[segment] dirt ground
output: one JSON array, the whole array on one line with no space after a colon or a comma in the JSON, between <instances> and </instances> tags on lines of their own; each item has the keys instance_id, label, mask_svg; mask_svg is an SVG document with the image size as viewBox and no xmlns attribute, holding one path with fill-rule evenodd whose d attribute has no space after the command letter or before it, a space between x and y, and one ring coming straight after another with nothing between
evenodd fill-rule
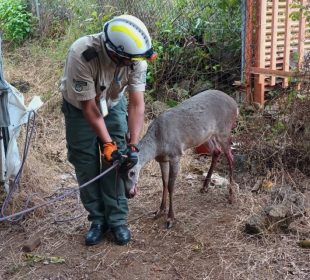
<instances>
[{"instance_id":1,"label":"dirt ground","mask_svg":"<svg viewBox=\"0 0 310 280\"><path fill-rule=\"evenodd\" d=\"M68 279L126 279L176 279L225 280L310 279L310 251L296 245L301 238L310 237L296 232L267 232L260 236L251 236L244 232L245 223L249 216L260 211L270 199L268 191L257 194L250 192L258 179L247 172L236 171L236 178L239 188L236 204L229 205L226 198L227 189L219 186L213 186L207 194L201 194L199 190L203 182L203 174L211 163L209 158L195 155L190 151L183 157L174 197L176 220L174 227L168 230L165 227L165 218L153 219L153 212L159 208L161 196L161 181L159 168L155 162L149 163L142 171L138 196L129 202L130 211L128 221L132 234L132 241L126 246L118 246L113 243L109 234L103 242L96 246L88 247L84 246L84 236L89 226L86 213L75 195L27 215L22 221L13 223L8 222L0 223L0 279L40 279L45 280ZM29 82L31 90L25 96L27 102L34 94L43 95L45 104L38 116L36 133L22 179L20 191L15 199L14 205L15 209L23 207L22 203L30 193L39 193L32 199L32 205L54 197L73 187L77 187L72 167L66 162L66 156L63 120L59 109L60 99L57 93L55 75L48 73L53 70L51 61L31 61L25 56L14 56L6 61L7 81L21 80ZM28 255L21 250L26 240L40 238L41 244ZM222 176L227 177L226 163L222 162L216 171Z\"/></svg>"},{"instance_id":2,"label":"dirt ground","mask_svg":"<svg viewBox=\"0 0 310 280\"><path fill-rule=\"evenodd\" d=\"M103 243L89 248L84 245L84 235L88 228L86 213L76 220L59 223L54 221L78 216L82 210L74 196L58 203L38 213L29 215L21 222L14 224L2 222L0 229L0 267L0 279L200 279L310 279L309 263L310 259L309 250L297 246L298 236L287 234L269 234L259 238L244 234L244 222L250 214L258 210L263 200L251 195L247 190L249 186L244 182L241 186L236 205L228 205L226 198L227 188L213 187L208 194L202 194L198 191L202 183L202 176L196 173L182 172L175 195L176 224L171 230L165 229L165 218L153 220L153 212L159 207L161 192L159 171L152 162L143 172L138 198L130 201L129 223L133 239L128 246L118 246L113 243L109 234ZM26 240L39 237L42 244L30 254L45 257L46 261L27 261L22 248ZM75 182L69 174L62 174L53 181L57 187L73 186ZM189 155L191 160L187 167L192 169L199 164L205 166L207 159ZM65 263L52 263L47 259L52 256L63 258Z\"/></svg>"}]
</instances>

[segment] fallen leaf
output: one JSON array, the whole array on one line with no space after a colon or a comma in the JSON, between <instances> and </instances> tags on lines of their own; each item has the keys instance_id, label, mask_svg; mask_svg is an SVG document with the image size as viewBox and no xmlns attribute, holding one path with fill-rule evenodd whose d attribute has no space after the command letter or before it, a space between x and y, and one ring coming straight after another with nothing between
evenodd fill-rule
<instances>
[{"instance_id":1,"label":"fallen leaf","mask_svg":"<svg viewBox=\"0 0 310 280\"><path fill-rule=\"evenodd\" d=\"M299 246L303 248L310 248L310 240L308 239L304 240L303 240L298 243Z\"/></svg>"},{"instance_id":2,"label":"fallen leaf","mask_svg":"<svg viewBox=\"0 0 310 280\"><path fill-rule=\"evenodd\" d=\"M48 260L52 263L64 263L65 261L66 260L62 257L56 256L51 256L53 257L49 257Z\"/></svg>"},{"instance_id":3,"label":"fallen leaf","mask_svg":"<svg viewBox=\"0 0 310 280\"><path fill-rule=\"evenodd\" d=\"M272 181L268 180L264 180L262 183L262 188L266 190L273 188L274 184Z\"/></svg>"}]
</instances>

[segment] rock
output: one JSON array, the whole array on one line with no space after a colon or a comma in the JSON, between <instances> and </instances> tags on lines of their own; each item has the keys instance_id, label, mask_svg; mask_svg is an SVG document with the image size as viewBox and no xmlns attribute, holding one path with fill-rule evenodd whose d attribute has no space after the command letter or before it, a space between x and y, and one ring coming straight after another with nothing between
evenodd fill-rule
<instances>
[{"instance_id":1,"label":"rock","mask_svg":"<svg viewBox=\"0 0 310 280\"><path fill-rule=\"evenodd\" d=\"M266 215L267 215L272 218L281 219L286 217L289 211L289 210L285 205L281 205L281 204L279 205L273 205L266 208L265 211Z\"/></svg>"},{"instance_id":2,"label":"rock","mask_svg":"<svg viewBox=\"0 0 310 280\"><path fill-rule=\"evenodd\" d=\"M28 239L24 244L22 248L23 251L26 252L31 252L38 247L41 243L41 241L40 237L35 237L31 239Z\"/></svg>"},{"instance_id":3,"label":"rock","mask_svg":"<svg viewBox=\"0 0 310 280\"><path fill-rule=\"evenodd\" d=\"M292 233L299 236L299 238L309 239L310 225L308 221L308 216L303 216L298 219L292 221L289 225L288 230Z\"/></svg>"},{"instance_id":4,"label":"rock","mask_svg":"<svg viewBox=\"0 0 310 280\"><path fill-rule=\"evenodd\" d=\"M157 117L163 112L169 109L169 107L166 103L159 101L154 101L150 106L149 110L151 115L151 118L155 118Z\"/></svg>"},{"instance_id":5,"label":"rock","mask_svg":"<svg viewBox=\"0 0 310 280\"><path fill-rule=\"evenodd\" d=\"M190 91L194 94L195 94L201 91L213 88L213 85L211 81L199 80L197 81L196 81L192 90Z\"/></svg>"},{"instance_id":6,"label":"rock","mask_svg":"<svg viewBox=\"0 0 310 280\"><path fill-rule=\"evenodd\" d=\"M211 184L216 186L223 187L227 187L229 184L229 180L215 173L213 174L212 175L211 180Z\"/></svg>"},{"instance_id":7,"label":"rock","mask_svg":"<svg viewBox=\"0 0 310 280\"><path fill-rule=\"evenodd\" d=\"M262 215L252 215L248 220L245 225L245 232L249 234L258 234L263 233L264 229L265 231L266 223L266 217L265 217Z\"/></svg>"},{"instance_id":8,"label":"rock","mask_svg":"<svg viewBox=\"0 0 310 280\"><path fill-rule=\"evenodd\" d=\"M247 159L246 155L240 154L236 153L238 154L234 154L234 164L236 172L244 172L246 171L247 163Z\"/></svg>"},{"instance_id":9,"label":"rock","mask_svg":"<svg viewBox=\"0 0 310 280\"><path fill-rule=\"evenodd\" d=\"M25 93L29 91L30 90L30 86L29 82L21 80L16 80L18 81L14 81L10 83L13 87L17 88L19 92Z\"/></svg>"},{"instance_id":10,"label":"rock","mask_svg":"<svg viewBox=\"0 0 310 280\"><path fill-rule=\"evenodd\" d=\"M250 234L255 234L262 233L266 229L276 231L278 230L283 231L294 231L299 232L298 228L292 226L294 222L305 214L309 204L302 193L294 191L291 187L287 186L277 188L272 188L270 193L272 204L266 206L260 214L256 214L250 217L247 221L245 225L245 231ZM300 226L301 229L305 227Z\"/></svg>"}]
</instances>

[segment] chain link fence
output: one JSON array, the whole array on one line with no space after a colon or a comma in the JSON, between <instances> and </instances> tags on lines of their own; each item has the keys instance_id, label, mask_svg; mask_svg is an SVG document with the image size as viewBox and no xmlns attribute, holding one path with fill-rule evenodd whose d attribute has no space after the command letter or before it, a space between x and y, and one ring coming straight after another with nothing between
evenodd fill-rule
<instances>
[{"instance_id":1,"label":"chain link fence","mask_svg":"<svg viewBox=\"0 0 310 280\"><path fill-rule=\"evenodd\" d=\"M40 18L40 29L43 36L55 37L64 35L74 22L78 22L81 35L100 31L104 22L113 16L125 13L135 15L147 25L153 40L154 49L158 52L159 56L156 62L149 64L148 81L149 89L155 99L180 101L201 90L209 88L213 88L231 91L234 81L240 80L241 70L241 29L242 21L241 4L239 0L225 1L185 0L122 0L118 1L106 0L93 0L86 3L81 0L67 0L63 1L57 0L31 0L33 10L40 9L35 12Z\"/></svg>"}]
</instances>

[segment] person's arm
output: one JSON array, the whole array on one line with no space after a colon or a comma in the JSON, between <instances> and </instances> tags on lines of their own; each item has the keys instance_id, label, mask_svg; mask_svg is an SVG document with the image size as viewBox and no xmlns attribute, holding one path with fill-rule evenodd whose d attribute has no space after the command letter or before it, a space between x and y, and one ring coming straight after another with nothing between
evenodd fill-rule
<instances>
[{"instance_id":1,"label":"person's arm","mask_svg":"<svg viewBox=\"0 0 310 280\"><path fill-rule=\"evenodd\" d=\"M140 92L138 91L136 92L129 92L128 97L129 95L128 114L128 125L130 136L130 140L129 144L136 144L139 142L139 138L143 127L144 121L144 112L145 108L144 97L144 92Z\"/></svg>"},{"instance_id":2,"label":"person's arm","mask_svg":"<svg viewBox=\"0 0 310 280\"><path fill-rule=\"evenodd\" d=\"M98 107L97 107L95 99L91 99L86 101L81 101L82 111L84 116L94 130L97 135L101 141L103 143L112 142L112 140L108 132L103 118L100 112Z\"/></svg>"}]
</instances>

